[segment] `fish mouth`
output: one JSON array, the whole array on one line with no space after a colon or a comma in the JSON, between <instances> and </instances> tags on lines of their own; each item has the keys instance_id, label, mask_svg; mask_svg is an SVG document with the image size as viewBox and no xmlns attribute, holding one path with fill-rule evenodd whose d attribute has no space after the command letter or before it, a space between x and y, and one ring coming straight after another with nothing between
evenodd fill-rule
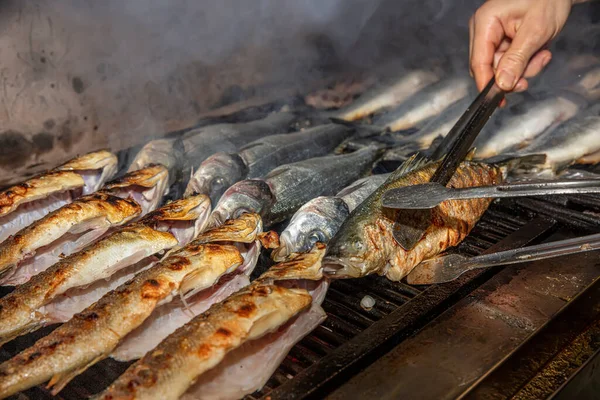
<instances>
[{"instance_id":1,"label":"fish mouth","mask_svg":"<svg viewBox=\"0 0 600 400\"><path fill-rule=\"evenodd\" d=\"M323 270L324 274L334 279L341 278L358 278L365 275L366 264L364 260L355 257L347 258L327 256L322 261Z\"/></svg>"},{"instance_id":2,"label":"fish mouth","mask_svg":"<svg viewBox=\"0 0 600 400\"><path fill-rule=\"evenodd\" d=\"M276 262L283 262L289 257L293 250L293 246L290 240L285 231L279 238L280 242L280 246L272 251L271 258Z\"/></svg>"}]
</instances>

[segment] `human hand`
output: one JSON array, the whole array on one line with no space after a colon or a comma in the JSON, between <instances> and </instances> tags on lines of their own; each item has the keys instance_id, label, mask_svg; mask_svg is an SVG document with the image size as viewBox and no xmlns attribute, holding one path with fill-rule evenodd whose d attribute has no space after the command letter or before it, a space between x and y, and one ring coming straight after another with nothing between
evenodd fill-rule
<instances>
[{"instance_id":1,"label":"human hand","mask_svg":"<svg viewBox=\"0 0 600 400\"><path fill-rule=\"evenodd\" d=\"M573 4L586 0L489 0L478 9L470 20L470 69L479 90L483 89L494 75L499 87L505 91L525 91L528 86L527 78L535 76L550 62L552 55L545 47L561 30L566 22Z\"/></svg>"}]
</instances>

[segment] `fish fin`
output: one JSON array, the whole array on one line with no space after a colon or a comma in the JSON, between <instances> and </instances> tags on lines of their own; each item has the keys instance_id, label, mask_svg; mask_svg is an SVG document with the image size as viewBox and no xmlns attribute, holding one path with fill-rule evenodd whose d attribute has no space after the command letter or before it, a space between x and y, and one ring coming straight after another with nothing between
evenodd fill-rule
<instances>
[{"instance_id":1,"label":"fish fin","mask_svg":"<svg viewBox=\"0 0 600 400\"><path fill-rule=\"evenodd\" d=\"M511 172L517 170L527 171L534 170L543 170L550 169L550 167L546 165L546 154L542 153L536 154L505 153L500 155L489 158L481 161L498 166L502 171L505 178Z\"/></svg>"},{"instance_id":2,"label":"fish fin","mask_svg":"<svg viewBox=\"0 0 600 400\"><path fill-rule=\"evenodd\" d=\"M209 268L202 268L192 271L185 276L180 284L179 291L183 294L183 298L187 299L193 296L199 292L212 286L219 281L221 277L234 271L243 263L238 261L238 263L234 263L228 268L217 276L214 274L216 273Z\"/></svg>"},{"instance_id":3,"label":"fish fin","mask_svg":"<svg viewBox=\"0 0 600 400\"><path fill-rule=\"evenodd\" d=\"M430 162L430 159L426 157L419 153L416 153L409 158L404 162L393 172L392 172L387 181L389 182L395 180L396 180L402 176L415 170Z\"/></svg>"},{"instance_id":4,"label":"fish fin","mask_svg":"<svg viewBox=\"0 0 600 400\"><path fill-rule=\"evenodd\" d=\"M107 357L108 355L102 354L83 366L79 368L68 371L58 374L53 375L51 379L47 384L46 389L51 389L50 391L53 396L57 396L57 395L70 381L93 365Z\"/></svg>"}]
</instances>

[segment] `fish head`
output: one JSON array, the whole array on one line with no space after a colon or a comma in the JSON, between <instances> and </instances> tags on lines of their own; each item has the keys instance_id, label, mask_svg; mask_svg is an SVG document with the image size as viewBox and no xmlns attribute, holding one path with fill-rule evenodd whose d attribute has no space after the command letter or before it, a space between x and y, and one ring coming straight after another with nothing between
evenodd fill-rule
<instances>
[{"instance_id":1,"label":"fish head","mask_svg":"<svg viewBox=\"0 0 600 400\"><path fill-rule=\"evenodd\" d=\"M271 207L275 202L275 198L269 186L265 181L257 179L239 181L227 190L226 190L211 214L208 225L210 227L214 227L222 225L225 221L238 218L246 213L254 213L258 214L262 217Z\"/></svg>"},{"instance_id":2,"label":"fish head","mask_svg":"<svg viewBox=\"0 0 600 400\"><path fill-rule=\"evenodd\" d=\"M216 204L225 191L234 184L245 178L248 173L248 168L242 159L238 154L230 154L221 152L214 155L205 160L191 178L185 193L186 196L194 194L204 194L210 197L212 204Z\"/></svg>"},{"instance_id":3,"label":"fish head","mask_svg":"<svg viewBox=\"0 0 600 400\"><path fill-rule=\"evenodd\" d=\"M323 269L325 273L334 278L355 278L362 277L370 273L369 266L374 265L371 260L381 255L379 251L370 248L368 239L366 222L359 219L351 217L343 223L338 232L329 243L326 254L323 260Z\"/></svg>"},{"instance_id":4,"label":"fish head","mask_svg":"<svg viewBox=\"0 0 600 400\"><path fill-rule=\"evenodd\" d=\"M344 201L337 197L317 197L300 208L292 218L288 226L280 236L280 246L273 252L272 256L275 261L281 261L285 259L293 253L305 253L311 250L317 242L328 243L350 213L348 207Z\"/></svg>"}]
</instances>

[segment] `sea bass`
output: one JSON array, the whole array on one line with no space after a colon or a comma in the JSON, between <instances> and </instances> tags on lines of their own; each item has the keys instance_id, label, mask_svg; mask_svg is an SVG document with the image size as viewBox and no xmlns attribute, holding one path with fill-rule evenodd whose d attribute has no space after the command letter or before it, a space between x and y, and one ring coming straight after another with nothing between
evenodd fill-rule
<instances>
[{"instance_id":1,"label":"sea bass","mask_svg":"<svg viewBox=\"0 0 600 400\"><path fill-rule=\"evenodd\" d=\"M332 277L349 278L361 277L373 273L384 275L394 281L399 281L423 260L436 256L448 248L456 245L464 239L490 204L491 199L466 200L468 201L454 200L445 202L432 210L432 223L414 249L406 252L393 238L394 222L399 220L406 224L411 224L413 210L396 210L382 208L382 195L389 189L428 182L440 163L428 163L405 175L401 169L394 172L385 183L361 204L342 225L335 237L330 241L326 257L323 262L325 271ZM503 180L503 171L498 167L481 163L463 162L449 183L450 186L457 188L498 184ZM414 157L409 162L418 162Z\"/></svg>"},{"instance_id":2,"label":"sea bass","mask_svg":"<svg viewBox=\"0 0 600 400\"><path fill-rule=\"evenodd\" d=\"M542 153L546 155L546 163L543 167L555 170L576 162L593 163L598 162L598 156L594 154L600 152L600 116L586 115L582 115L574 118L561 124L555 129L539 137L528 146L519 152L521 154L537 154Z\"/></svg>"},{"instance_id":3,"label":"sea bass","mask_svg":"<svg viewBox=\"0 0 600 400\"><path fill-rule=\"evenodd\" d=\"M280 247L273 251L272 258L276 261L283 261L293 253L302 253L310 251L317 242L326 243L336 234L343 222L358 205L386 181L390 174L379 174L360 179L344 189L335 196L320 196L303 205L294 215L285 229L280 236Z\"/></svg>"},{"instance_id":4,"label":"sea bass","mask_svg":"<svg viewBox=\"0 0 600 400\"><path fill-rule=\"evenodd\" d=\"M193 241L183 248L173 252L159 263L139 273L132 279L115 290L104 295L101 299L37 342L11 359L0 364L0 399L49 380L48 386L53 388L51 393L56 394L73 378L97 362L109 356L123 338L144 322L158 306L169 302L176 296L189 291L196 292L210 288L218 279L234 271L245 262L236 245L207 243ZM261 227L256 225L256 238Z\"/></svg>"},{"instance_id":5,"label":"sea bass","mask_svg":"<svg viewBox=\"0 0 600 400\"><path fill-rule=\"evenodd\" d=\"M93 193L117 172L117 157L112 153L103 150L90 153L74 159L46 173L39 175L19 184L0 192L0 242L51 212L72 201L79 196Z\"/></svg>"},{"instance_id":6,"label":"sea bass","mask_svg":"<svg viewBox=\"0 0 600 400\"><path fill-rule=\"evenodd\" d=\"M274 113L260 120L250 122L233 124L229 123L211 125L189 131L182 137L186 159L194 166L200 165L205 159L217 152L235 152L242 146L253 141L269 135L288 132L292 124L299 119L293 113L280 112Z\"/></svg>"},{"instance_id":7,"label":"sea bass","mask_svg":"<svg viewBox=\"0 0 600 400\"><path fill-rule=\"evenodd\" d=\"M477 157L483 159L495 156L507 149L516 146L525 146L539 135L576 115L585 105L584 100L572 95L565 95L558 96L526 103L510 109L501 113L485 127L475 142L474 146L477 150Z\"/></svg>"},{"instance_id":8,"label":"sea bass","mask_svg":"<svg viewBox=\"0 0 600 400\"><path fill-rule=\"evenodd\" d=\"M82 197L54 211L11 237L0 245L0 283L7 285L16 285L24 283L33 276L43 271L64 257L80 250L87 245L95 241L110 229L124 224L156 208L163 196L168 178L167 168L160 166L152 166L128 174L121 178L108 183L96 193Z\"/></svg>"},{"instance_id":9,"label":"sea bass","mask_svg":"<svg viewBox=\"0 0 600 400\"><path fill-rule=\"evenodd\" d=\"M222 302L214 305L206 312L196 317L168 337L127 370L108 389L93 398L106 400L118 398L141 399L178 399L187 392L188 398L193 398L206 389L210 399L215 395L215 383L223 390L223 399L238 398L262 385L268 378L289 349L289 344L298 341L318 325L326 317L320 306L326 291L327 283L320 280L320 260L325 246L320 246L317 250L320 254L302 255L312 263L307 266L305 260L295 259L266 273L246 288L234 294ZM145 376L142 385L132 384L139 381L139 376ZM252 343L250 349L242 345ZM248 367L257 370L250 373ZM257 361L250 365L247 361Z\"/></svg>"},{"instance_id":10,"label":"sea bass","mask_svg":"<svg viewBox=\"0 0 600 400\"><path fill-rule=\"evenodd\" d=\"M473 88L473 80L469 77L456 77L432 84L421 91L417 93L397 108L374 118L372 123L376 126L380 126L393 132L407 129L415 127L426 120L436 116L453 104L466 97Z\"/></svg>"},{"instance_id":11,"label":"sea bass","mask_svg":"<svg viewBox=\"0 0 600 400\"><path fill-rule=\"evenodd\" d=\"M157 139L149 142L141 148L128 168L128 172L142 169L152 165L158 164L167 167L169 174L168 188L178 180L183 178L180 175L184 165L184 152L183 143L178 139Z\"/></svg>"},{"instance_id":12,"label":"sea bass","mask_svg":"<svg viewBox=\"0 0 600 400\"><path fill-rule=\"evenodd\" d=\"M405 73L400 77L394 81L383 82L372 89L363 94L349 106L335 113L335 117L341 119L348 121L355 121L361 119L377 112L391 108L401 104L413 95L421 90L425 87L436 82L440 79L440 74L434 71L420 70L413 70Z\"/></svg>"},{"instance_id":13,"label":"sea bass","mask_svg":"<svg viewBox=\"0 0 600 400\"><path fill-rule=\"evenodd\" d=\"M343 155L333 155L315 158L281 166L270 172L265 178L240 181L226 191L212 212L209 223L210 226L218 225L228 219L235 218L246 212L256 212L262 216L266 226L280 222L291 216L302 204L317 196L334 194L352 182L369 172L373 164L382 152L379 147L367 147L352 153Z\"/></svg>"},{"instance_id":14,"label":"sea bass","mask_svg":"<svg viewBox=\"0 0 600 400\"><path fill-rule=\"evenodd\" d=\"M294 133L273 135L253 142L245 146L238 153L216 153L204 161L192 177L186 190L186 194L199 193L208 195L215 205L225 190L237 182L242 180L262 177L278 166L328 154L344 140L351 136L353 132L350 127L334 124L328 124L303 131Z\"/></svg>"},{"instance_id":15,"label":"sea bass","mask_svg":"<svg viewBox=\"0 0 600 400\"><path fill-rule=\"evenodd\" d=\"M173 202L147 215L139 221L117 230L106 237L76 253L70 255L34 277L0 300L0 344L8 341L17 336L51 323L64 322L99 299L106 293L119 286L118 281L124 282L142 267L149 267L155 260L155 255L177 246L182 246L188 243L203 229L210 211L210 204L207 197L201 195ZM129 270L124 274L118 274L123 270ZM133 270L127 269L137 263Z\"/></svg>"}]
</instances>

